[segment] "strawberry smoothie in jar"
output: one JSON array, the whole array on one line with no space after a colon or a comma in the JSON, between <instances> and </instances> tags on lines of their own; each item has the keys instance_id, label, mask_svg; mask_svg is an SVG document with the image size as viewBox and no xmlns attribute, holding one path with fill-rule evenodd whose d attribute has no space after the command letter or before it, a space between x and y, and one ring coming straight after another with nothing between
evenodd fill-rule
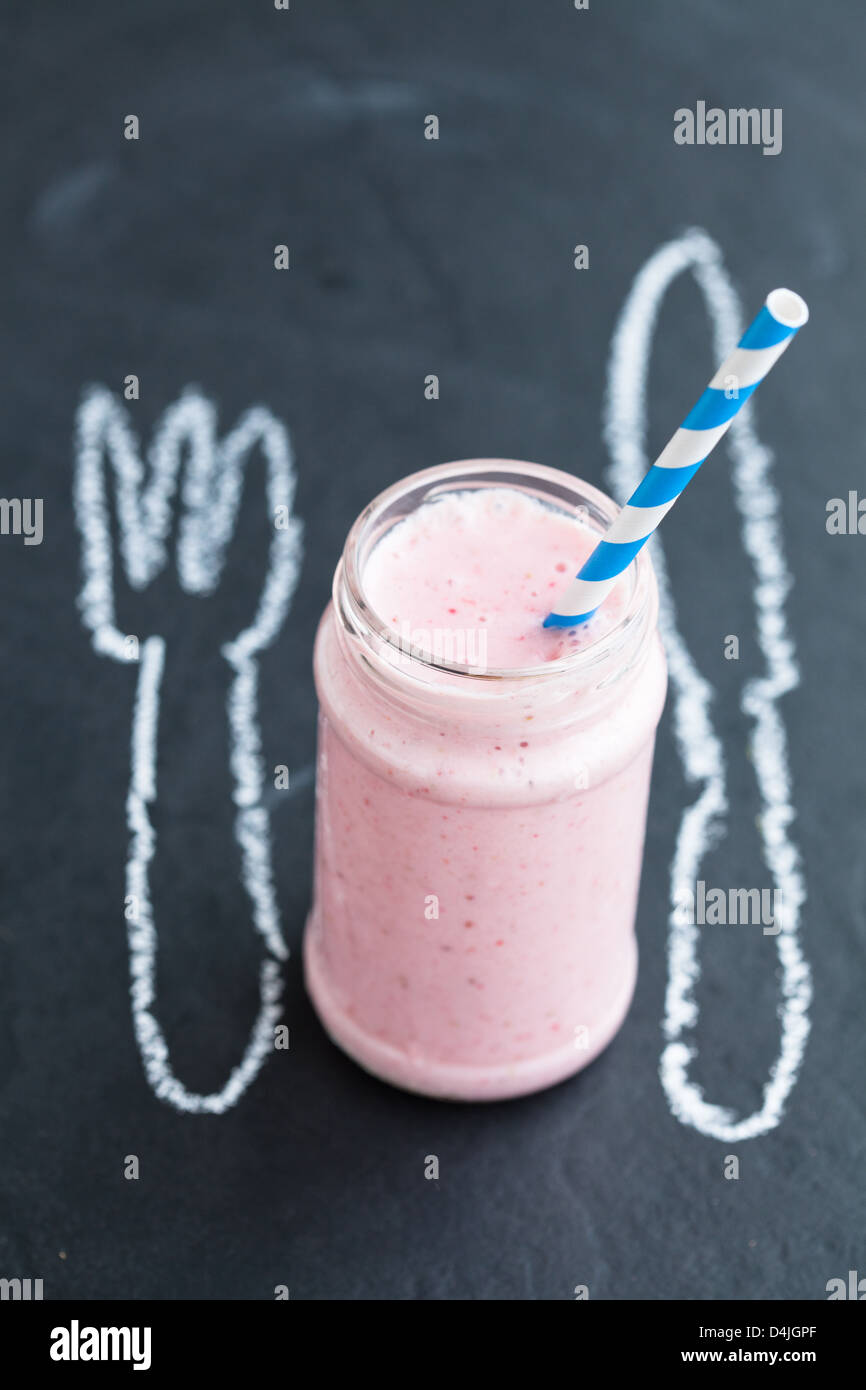
<instances>
[{"instance_id":1,"label":"strawberry smoothie in jar","mask_svg":"<svg viewBox=\"0 0 866 1390\"><path fill-rule=\"evenodd\" d=\"M557 470L515 461L473 460L418 472L383 492L359 517L348 537L315 646L315 677L320 704L314 898L304 943L306 981L317 1012L332 1039L369 1072L409 1090L440 1098L501 1100L549 1086L582 1068L610 1041L622 1022L633 994L638 957L634 929L655 733L666 690L666 667L656 628L657 596L651 560L641 551L593 618L578 629L543 628L543 619L618 511L603 493Z\"/></svg>"}]
</instances>

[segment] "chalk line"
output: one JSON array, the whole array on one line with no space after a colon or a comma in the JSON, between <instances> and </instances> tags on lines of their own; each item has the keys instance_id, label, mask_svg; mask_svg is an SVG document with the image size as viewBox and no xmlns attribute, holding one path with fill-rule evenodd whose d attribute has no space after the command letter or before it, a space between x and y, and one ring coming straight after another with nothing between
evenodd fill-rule
<instances>
[{"instance_id":1,"label":"chalk line","mask_svg":"<svg viewBox=\"0 0 866 1390\"><path fill-rule=\"evenodd\" d=\"M128 939L134 1031L148 1082L158 1097L184 1112L223 1113L238 1101L273 1050L274 1027L281 1015L281 964L287 957L273 879L269 819L263 796L267 788L259 728L257 653L274 641L286 617L299 576L302 526L291 513L296 486L290 442L284 425L263 407L251 407L222 441L217 439L217 415L213 404L191 387L164 413L153 435L146 471L125 409L105 387L86 390L77 414L74 507L82 543L83 584L78 604L96 650L126 664L130 659L126 636L116 625L113 584L114 562L103 459L113 467L121 560L130 585L141 591L167 563L167 541L182 459L186 449L176 555L179 584L189 594L207 595L217 589L241 501L244 464L254 446L260 445L267 467L266 506L272 529L266 576L252 623L221 649L234 674L226 702L236 811L234 829L241 852L242 879L266 953L260 966L259 1009L245 1052L220 1091L205 1096L191 1092L174 1076L165 1039L155 1015L157 934L150 897L149 865L157 849L149 809L157 797L157 746L161 681L165 658L164 638L152 634L141 643L131 739L131 764L127 814L130 842L126 870ZM285 527L273 524L278 515L287 519Z\"/></svg>"},{"instance_id":2,"label":"chalk line","mask_svg":"<svg viewBox=\"0 0 866 1390\"><path fill-rule=\"evenodd\" d=\"M754 403L747 403L732 422L726 443L732 457L734 498L740 513L742 544L754 572L757 640L766 663L766 674L745 683L740 706L753 722L752 755L762 808L759 824L764 857L786 909L781 931L774 938L781 966L780 1045L765 1085L760 1109L739 1120L729 1108L710 1103L688 1074L699 1048L692 1034L699 1021L694 991L700 975L697 926L682 920L683 891L694 890L704 855L723 834L728 809L724 749L710 718L713 687L700 673L679 630L660 539L650 541L660 592L660 628L667 655L672 689L674 733L687 779L702 786L697 799L683 811L671 867L668 936L668 973L660 1077L671 1110L678 1119L705 1134L729 1142L763 1135L779 1124L802 1061L810 1029L811 973L799 941L801 909L807 895L798 851L788 832L794 817L785 727L776 702L799 683L794 645L787 628L784 603L792 581L784 559L777 492L770 476L772 453L760 443L753 424ZM615 495L627 498L650 465L646 450L647 381L656 324L668 288L680 274L691 271L703 295L711 325L715 358L720 362L743 333L742 308L717 244L701 229L691 229L660 248L642 267L628 294L612 338L604 416L604 437L612 460L608 475Z\"/></svg>"}]
</instances>

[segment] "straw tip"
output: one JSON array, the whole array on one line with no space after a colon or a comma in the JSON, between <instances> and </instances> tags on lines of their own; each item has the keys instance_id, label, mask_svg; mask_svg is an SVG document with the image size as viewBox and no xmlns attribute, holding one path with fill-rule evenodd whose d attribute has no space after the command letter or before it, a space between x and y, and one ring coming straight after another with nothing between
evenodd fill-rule
<instances>
[{"instance_id":1,"label":"straw tip","mask_svg":"<svg viewBox=\"0 0 866 1390\"><path fill-rule=\"evenodd\" d=\"M588 620L596 610L594 609L578 615L565 615L554 612L550 613L544 620L543 627L548 628L554 627L563 628L571 628L580 625Z\"/></svg>"},{"instance_id":2,"label":"straw tip","mask_svg":"<svg viewBox=\"0 0 866 1390\"><path fill-rule=\"evenodd\" d=\"M777 288L769 293L766 300L766 307L775 320L789 329L798 329L806 323L809 317L809 309L803 298L795 292L785 288Z\"/></svg>"}]
</instances>

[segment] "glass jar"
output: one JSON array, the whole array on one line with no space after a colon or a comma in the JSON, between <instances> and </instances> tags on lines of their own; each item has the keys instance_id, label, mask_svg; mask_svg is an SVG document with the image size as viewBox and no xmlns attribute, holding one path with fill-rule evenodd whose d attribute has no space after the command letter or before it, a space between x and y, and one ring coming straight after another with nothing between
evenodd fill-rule
<instances>
[{"instance_id":1,"label":"glass jar","mask_svg":"<svg viewBox=\"0 0 866 1390\"><path fill-rule=\"evenodd\" d=\"M655 732L665 697L666 667L657 631L657 589L649 555L643 549L625 573L626 601L615 624L568 656L528 669L484 669L412 646L373 610L363 591L365 564L374 547L400 519L445 492L507 486L578 518L601 537L618 510L604 493L564 473L522 461L474 460L430 468L393 485L367 506L350 531L316 640L314 666L319 703L314 900L303 942L307 988L330 1037L368 1071L401 1087L436 1097L469 1100L506 1098L543 1088L582 1068L609 1042L621 1024L633 994L637 962L634 928Z\"/></svg>"}]
</instances>

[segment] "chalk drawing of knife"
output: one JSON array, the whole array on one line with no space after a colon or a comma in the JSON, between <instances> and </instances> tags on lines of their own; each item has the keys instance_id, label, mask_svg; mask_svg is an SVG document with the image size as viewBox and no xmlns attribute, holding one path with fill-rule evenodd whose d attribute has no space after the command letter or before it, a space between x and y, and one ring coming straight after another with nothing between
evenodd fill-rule
<instances>
[{"instance_id":1,"label":"chalk drawing of knife","mask_svg":"<svg viewBox=\"0 0 866 1390\"><path fill-rule=\"evenodd\" d=\"M760 1108L744 1118L706 1099L689 1073L698 1051L695 1030L700 1018L694 990L700 975L699 931L679 910L686 894L694 893L703 857L723 831L727 810L725 750L711 720L712 687L699 670L680 631L659 536L650 541L660 592L660 630L668 658L675 738L688 782L700 788L697 798L683 810L671 869L668 929L668 972L660 1078L670 1109L680 1122L729 1143L766 1134L779 1124L800 1069L810 1029L811 972L800 943L801 909L807 896L799 852L789 831L795 817L785 729L778 701L800 683L793 640L787 628L784 601L792 580L785 563L778 494L771 477L772 455L755 434L753 403L747 403L732 422L725 444L732 458L734 499L740 515L742 546L753 571L757 642L765 661L765 673L745 683L740 704L753 726L752 754L761 805L759 822L763 856L784 906L781 929L774 938L780 966L779 1051L765 1084ZM702 294L712 327L714 355L720 362L740 338L744 325L742 307L717 245L702 229L691 229L656 250L635 278L618 319L611 344L604 415L604 438L612 461L608 474L612 495L627 499L650 465L646 449L647 384L656 324L668 288L680 275L691 272Z\"/></svg>"}]
</instances>

